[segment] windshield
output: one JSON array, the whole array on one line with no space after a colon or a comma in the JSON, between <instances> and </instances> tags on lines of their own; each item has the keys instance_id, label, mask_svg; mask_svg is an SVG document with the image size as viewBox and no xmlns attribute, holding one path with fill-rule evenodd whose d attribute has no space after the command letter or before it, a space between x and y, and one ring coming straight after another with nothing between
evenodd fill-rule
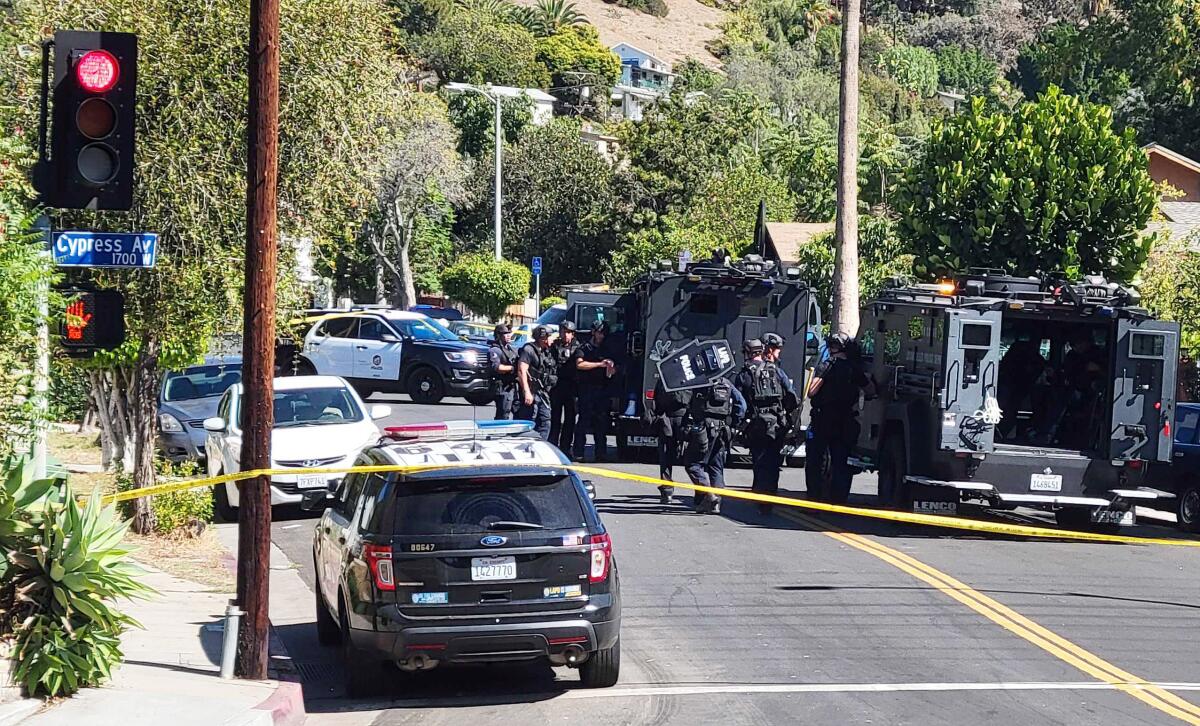
<instances>
[{"instance_id":1,"label":"windshield","mask_svg":"<svg viewBox=\"0 0 1200 726\"><path fill-rule=\"evenodd\" d=\"M560 325L567 316L567 307L564 305L554 305L543 312L536 322L537 324Z\"/></svg>"},{"instance_id":2,"label":"windshield","mask_svg":"<svg viewBox=\"0 0 1200 726\"><path fill-rule=\"evenodd\" d=\"M179 373L170 373L164 381L163 400L169 402L200 399L220 396L230 387L241 380L241 364L201 366L188 368Z\"/></svg>"},{"instance_id":3,"label":"windshield","mask_svg":"<svg viewBox=\"0 0 1200 726\"><path fill-rule=\"evenodd\" d=\"M391 321L403 336L417 340L448 341L459 341L458 337L438 321L433 319L416 319L412 320L395 320Z\"/></svg>"},{"instance_id":4,"label":"windshield","mask_svg":"<svg viewBox=\"0 0 1200 726\"><path fill-rule=\"evenodd\" d=\"M572 529L586 526L586 520L578 491L569 477L545 478L504 477L500 478L408 482L402 485L397 496L395 528L398 534L426 535L431 534L481 534L489 532L540 529Z\"/></svg>"},{"instance_id":5,"label":"windshield","mask_svg":"<svg viewBox=\"0 0 1200 726\"><path fill-rule=\"evenodd\" d=\"M316 388L308 389L274 391L274 408L275 428L351 423L363 420L364 414L349 391L343 388Z\"/></svg>"}]
</instances>

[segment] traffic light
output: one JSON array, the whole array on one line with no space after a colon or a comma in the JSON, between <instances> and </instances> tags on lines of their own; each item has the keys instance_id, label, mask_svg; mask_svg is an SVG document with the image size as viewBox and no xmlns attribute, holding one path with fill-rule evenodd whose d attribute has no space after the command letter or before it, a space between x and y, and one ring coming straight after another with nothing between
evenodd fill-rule
<instances>
[{"instance_id":1,"label":"traffic light","mask_svg":"<svg viewBox=\"0 0 1200 726\"><path fill-rule=\"evenodd\" d=\"M82 208L106 210L127 210L132 206L134 161L137 58L137 36L132 33L60 31L55 33L51 139L49 159L42 158L40 171L35 177L45 205L58 208Z\"/></svg>"},{"instance_id":2,"label":"traffic light","mask_svg":"<svg viewBox=\"0 0 1200 726\"><path fill-rule=\"evenodd\" d=\"M124 305L123 295L117 291L68 288L61 290L67 301L59 332L60 343L70 357L89 357L98 350L114 350L123 343L125 338Z\"/></svg>"}]
</instances>

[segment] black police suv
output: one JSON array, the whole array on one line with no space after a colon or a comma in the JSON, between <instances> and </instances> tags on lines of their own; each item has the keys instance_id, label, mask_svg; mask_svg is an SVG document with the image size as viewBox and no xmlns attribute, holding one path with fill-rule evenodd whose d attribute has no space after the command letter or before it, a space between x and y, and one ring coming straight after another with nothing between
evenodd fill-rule
<instances>
[{"instance_id":1,"label":"black police suv","mask_svg":"<svg viewBox=\"0 0 1200 726\"><path fill-rule=\"evenodd\" d=\"M440 665L548 659L551 664L578 668L583 685L600 688L615 685L619 671L620 594L611 540L589 497L590 485L562 466L568 462L556 448L534 437L494 435L503 428L528 429L528 422L481 422L468 440L455 440L453 431L437 431L438 424L391 428L389 437L412 435L409 443L385 440L361 454L359 465L434 464L444 462L478 462L478 466L399 473L349 474L328 501L314 536L317 627L322 644L342 644L348 695L367 696L385 681L384 664L393 663L406 672L429 670ZM327 494L318 491L306 496L306 506L313 507Z\"/></svg>"}]
</instances>

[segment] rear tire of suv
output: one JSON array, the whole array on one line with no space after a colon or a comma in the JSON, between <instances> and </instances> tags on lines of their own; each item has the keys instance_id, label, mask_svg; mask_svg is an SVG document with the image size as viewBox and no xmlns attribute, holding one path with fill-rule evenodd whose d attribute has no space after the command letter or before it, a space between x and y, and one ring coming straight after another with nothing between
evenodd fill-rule
<instances>
[{"instance_id":1,"label":"rear tire of suv","mask_svg":"<svg viewBox=\"0 0 1200 726\"><path fill-rule=\"evenodd\" d=\"M320 586L318 582L316 589L315 598L316 622L318 641L321 645L330 646L339 644L341 640L341 630L338 622L331 613L326 605L320 592Z\"/></svg>"},{"instance_id":2,"label":"rear tire of suv","mask_svg":"<svg viewBox=\"0 0 1200 726\"><path fill-rule=\"evenodd\" d=\"M605 688L614 686L618 682L620 666L620 642L619 637L611 648L598 650L586 661L579 668L581 681L584 686L590 688Z\"/></svg>"},{"instance_id":3,"label":"rear tire of suv","mask_svg":"<svg viewBox=\"0 0 1200 726\"><path fill-rule=\"evenodd\" d=\"M380 686L382 663L371 659L369 655L356 648L350 635L348 622L343 604L339 611L339 636L342 646L342 656L346 695L350 698L360 698L374 696Z\"/></svg>"},{"instance_id":4,"label":"rear tire of suv","mask_svg":"<svg viewBox=\"0 0 1200 726\"><path fill-rule=\"evenodd\" d=\"M214 502L214 508L218 516L226 522L234 522L238 521L238 508L233 506L229 500L226 483L222 483L215 486L213 490Z\"/></svg>"},{"instance_id":5,"label":"rear tire of suv","mask_svg":"<svg viewBox=\"0 0 1200 726\"><path fill-rule=\"evenodd\" d=\"M1179 528L1184 531L1194 533L1200 533L1200 485L1190 484L1181 488L1177 498L1177 523Z\"/></svg>"},{"instance_id":6,"label":"rear tire of suv","mask_svg":"<svg viewBox=\"0 0 1200 726\"><path fill-rule=\"evenodd\" d=\"M406 388L413 401L422 404L437 404L444 396L444 385L438 372L431 368L423 367L418 369L409 375Z\"/></svg>"}]
</instances>

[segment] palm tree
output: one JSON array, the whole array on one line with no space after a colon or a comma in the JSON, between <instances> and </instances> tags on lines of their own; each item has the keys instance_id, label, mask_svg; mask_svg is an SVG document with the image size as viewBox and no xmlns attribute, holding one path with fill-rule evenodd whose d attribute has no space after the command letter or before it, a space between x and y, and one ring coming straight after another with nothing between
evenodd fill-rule
<instances>
[{"instance_id":1,"label":"palm tree","mask_svg":"<svg viewBox=\"0 0 1200 726\"><path fill-rule=\"evenodd\" d=\"M587 18L581 13L576 10L575 3L564 0L538 0L536 7L531 14L538 24L541 35L552 35L562 29L567 27L588 23Z\"/></svg>"},{"instance_id":2,"label":"palm tree","mask_svg":"<svg viewBox=\"0 0 1200 726\"><path fill-rule=\"evenodd\" d=\"M859 320L858 250L858 125L860 0L844 0L842 18L841 75L840 94L840 118L838 138L838 181L836 223L836 242L831 325L832 331L854 336L858 334Z\"/></svg>"}]
</instances>

